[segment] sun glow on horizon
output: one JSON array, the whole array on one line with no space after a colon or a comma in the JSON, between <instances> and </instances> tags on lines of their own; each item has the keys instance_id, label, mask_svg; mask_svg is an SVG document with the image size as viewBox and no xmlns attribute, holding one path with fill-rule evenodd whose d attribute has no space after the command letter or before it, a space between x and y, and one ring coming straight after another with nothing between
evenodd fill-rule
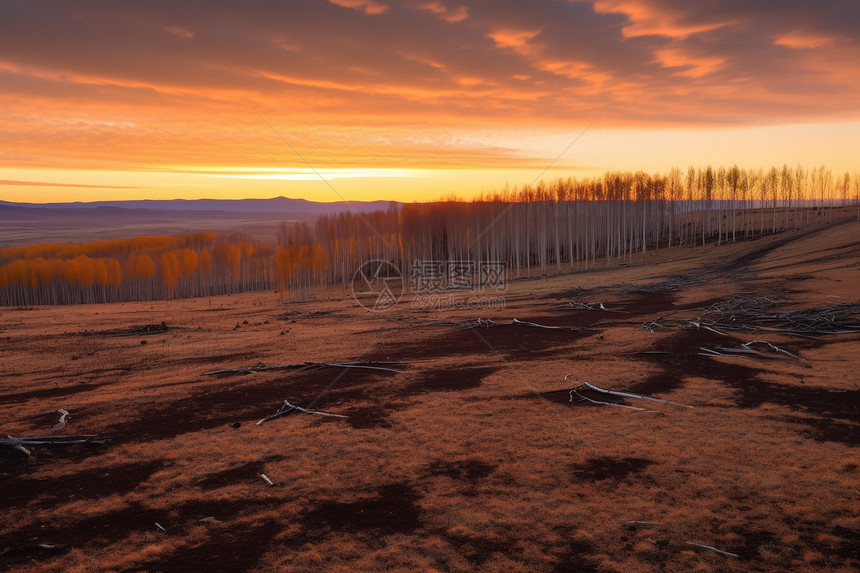
<instances>
[{"instance_id":1,"label":"sun glow on horizon","mask_svg":"<svg viewBox=\"0 0 860 573\"><path fill-rule=\"evenodd\" d=\"M471 158L466 166L408 167L311 166L295 165L210 165L166 164L127 169L60 169L0 167L0 200L36 203L138 199L226 199L286 196L324 202L355 200L431 201L452 196L468 199L502 190L562 178L596 178L609 171L666 172L673 167L738 164L742 168L766 168L783 165L826 166L836 175L860 170L855 150L860 148L860 122L735 128L639 130L594 128L580 133L499 131L472 138L469 146L502 150L509 159L507 166L481 164L480 158ZM427 159L437 159L429 149ZM558 154L570 145L566 154Z\"/></svg>"},{"instance_id":2,"label":"sun glow on horizon","mask_svg":"<svg viewBox=\"0 0 860 573\"><path fill-rule=\"evenodd\" d=\"M802 4L779 6L780 15L744 3L710 8L661 0L589 0L545 2L540 10L524 5L487 6L476 2L344 0L292 4L263 1L250 10L204 5L206 21L196 17L194 0L183 15L156 3L102 5L59 3L49 19L32 3L13 4L2 15L9 22L0 43L0 200L34 203L159 198L224 198L292 196L321 201L385 199L410 202L456 195L464 198L559 177L594 177L610 170L664 172L670 168L719 164L757 168L784 164L825 165L836 173L860 171L860 75L860 42L847 23L856 12Z\"/></svg>"}]
</instances>

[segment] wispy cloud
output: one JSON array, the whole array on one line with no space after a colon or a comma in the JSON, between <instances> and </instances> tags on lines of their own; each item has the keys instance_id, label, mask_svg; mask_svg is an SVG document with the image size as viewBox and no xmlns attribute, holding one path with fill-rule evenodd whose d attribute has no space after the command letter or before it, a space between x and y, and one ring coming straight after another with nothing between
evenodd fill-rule
<instances>
[{"instance_id":1,"label":"wispy cloud","mask_svg":"<svg viewBox=\"0 0 860 573\"><path fill-rule=\"evenodd\" d=\"M545 129L575 130L584 119L606 110L601 125L615 128L748 125L854 120L860 113L860 42L856 33L860 5L828 0L811 5L768 0L752 3L728 3L717 0L555 0L526 4L516 0L331 0L327 2L257 0L240 8L194 0L180 4L98 2L85 4L36 0L3 8L4 32L0 37L0 164L25 163L140 165L274 162L279 152L262 144L254 109L284 127L309 156L338 165L378 165L384 156L395 166L414 167L416 162L493 161L498 155L473 149L417 143L449 133L449 143L472 132L505 128L528 132Z\"/></svg>"},{"instance_id":2,"label":"wispy cloud","mask_svg":"<svg viewBox=\"0 0 860 573\"><path fill-rule=\"evenodd\" d=\"M423 170L407 169L377 168L356 168L324 169L316 170L308 168L293 168L286 170L255 169L240 171L235 170L231 173L197 173L211 177L256 180L295 181L313 181L322 178L326 180L363 178L415 178L428 176Z\"/></svg>"},{"instance_id":3,"label":"wispy cloud","mask_svg":"<svg viewBox=\"0 0 860 573\"><path fill-rule=\"evenodd\" d=\"M390 7L383 3L372 0L329 0L332 4L361 11L369 15L383 14L389 11Z\"/></svg>"},{"instance_id":4,"label":"wispy cloud","mask_svg":"<svg viewBox=\"0 0 860 573\"><path fill-rule=\"evenodd\" d=\"M59 187L79 188L100 189L139 189L139 187L129 186L95 185L90 184L64 183L33 181L19 180L0 180L0 185L15 186Z\"/></svg>"}]
</instances>

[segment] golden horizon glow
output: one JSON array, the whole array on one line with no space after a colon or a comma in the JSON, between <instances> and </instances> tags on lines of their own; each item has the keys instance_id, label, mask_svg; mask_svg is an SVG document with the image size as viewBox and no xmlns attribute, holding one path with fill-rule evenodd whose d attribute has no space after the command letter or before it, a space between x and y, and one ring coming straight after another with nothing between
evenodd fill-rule
<instances>
[{"instance_id":1,"label":"golden horizon glow","mask_svg":"<svg viewBox=\"0 0 860 573\"><path fill-rule=\"evenodd\" d=\"M454 194L464 198L559 177L591 177L615 170L667 171L671 166L738 165L749 169L781 164L829 167L836 174L860 171L860 89L858 40L844 18L821 7L739 6L708 10L664 0L585 0L546 3L541 9L442 1L333 0L294 7L263 1L255 11L227 11L207 6L207 21L153 5L113 5L110 9L59 3L51 20L26 3L8 9L9 30L0 43L0 200L35 203L131 199L300 197L320 201L359 200L427 201Z\"/></svg>"}]
</instances>

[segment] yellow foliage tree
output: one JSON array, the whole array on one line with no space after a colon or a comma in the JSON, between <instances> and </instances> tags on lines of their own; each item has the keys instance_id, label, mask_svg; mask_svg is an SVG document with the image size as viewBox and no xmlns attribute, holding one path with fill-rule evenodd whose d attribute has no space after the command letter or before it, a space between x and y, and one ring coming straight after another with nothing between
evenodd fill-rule
<instances>
[{"instance_id":1,"label":"yellow foliage tree","mask_svg":"<svg viewBox=\"0 0 860 573\"><path fill-rule=\"evenodd\" d=\"M181 275L181 268L179 259L175 251L169 251L162 254L160 258L161 276L167 288L168 296L172 297L176 287L178 280Z\"/></svg>"}]
</instances>

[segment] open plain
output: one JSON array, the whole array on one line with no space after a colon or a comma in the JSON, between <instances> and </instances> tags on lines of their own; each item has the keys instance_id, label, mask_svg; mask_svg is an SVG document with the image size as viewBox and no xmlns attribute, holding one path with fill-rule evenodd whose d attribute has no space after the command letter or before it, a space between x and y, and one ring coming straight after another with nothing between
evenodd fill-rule
<instances>
[{"instance_id":1,"label":"open plain","mask_svg":"<svg viewBox=\"0 0 860 573\"><path fill-rule=\"evenodd\" d=\"M11 436L94 436L98 443L28 445L31 456L10 447L0 450L1 479L0 568L18 571L242 571L265 570L306 571L851 571L860 567L860 457L855 450L860 434L860 306L860 223L843 219L828 225L718 246L667 249L637 256L626 266L508 282L506 291L472 295L504 297L505 308L413 308L409 295L387 312L369 312L338 288L305 303L283 303L275 292L168 301L0 310L0 433ZM298 413L256 425L284 402L346 418ZM667 402L605 394L581 386L587 382L599 388L654 397ZM386 361L372 369L337 365ZM71 413L58 429L59 408Z\"/></svg>"}]
</instances>

